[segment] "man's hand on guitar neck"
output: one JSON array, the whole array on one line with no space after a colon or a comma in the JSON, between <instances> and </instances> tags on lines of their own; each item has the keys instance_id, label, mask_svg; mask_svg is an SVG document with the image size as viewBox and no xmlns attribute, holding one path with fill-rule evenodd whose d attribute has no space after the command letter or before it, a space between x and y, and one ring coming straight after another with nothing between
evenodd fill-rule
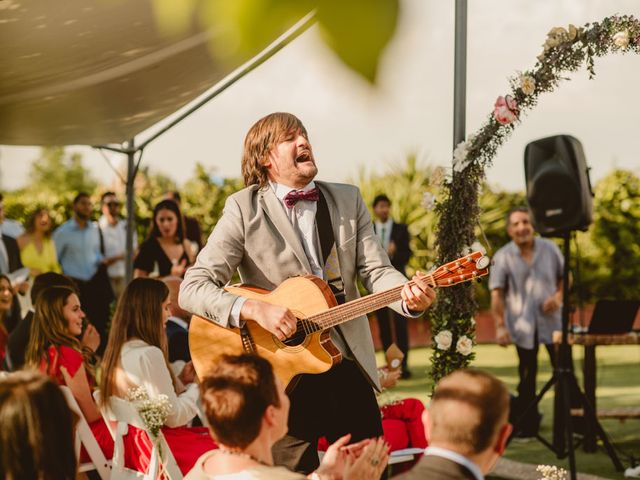
<instances>
[{"instance_id":1,"label":"man's hand on guitar neck","mask_svg":"<svg viewBox=\"0 0 640 480\"><path fill-rule=\"evenodd\" d=\"M297 319L290 310L284 307L252 299L247 299L242 306L240 313L240 321L252 320L256 322L265 329L282 341L294 334L296 330Z\"/></svg>"},{"instance_id":2,"label":"man's hand on guitar neck","mask_svg":"<svg viewBox=\"0 0 640 480\"><path fill-rule=\"evenodd\" d=\"M407 282L401 292L401 296L404 301L406 306L410 312L423 312L432 304L436 297L436 292L428 283L429 277L421 272L416 272L416 275L412 276L411 282Z\"/></svg>"}]
</instances>

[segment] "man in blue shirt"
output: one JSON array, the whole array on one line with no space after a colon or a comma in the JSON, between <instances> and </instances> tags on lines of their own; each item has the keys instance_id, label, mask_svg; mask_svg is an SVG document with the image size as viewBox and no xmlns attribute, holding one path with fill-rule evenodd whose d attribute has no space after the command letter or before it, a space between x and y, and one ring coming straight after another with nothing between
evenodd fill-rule
<instances>
[{"instance_id":1,"label":"man in blue shirt","mask_svg":"<svg viewBox=\"0 0 640 480\"><path fill-rule=\"evenodd\" d=\"M512 240L495 253L489 283L491 294L491 308L496 327L496 339L501 346L515 343L519 359L519 375L518 396L512 408L512 419L516 420L533 401L536 395L537 356L539 343L546 345L552 364L555 360L552 339L553 331L561 330L561 315L563 276L563 257L557 245L549 240L535 236L529 212L525 207L518 207L509 213L507 219L507 232ZM541 415L534 409L518 427L522 427L518 436L528 437L537 435Z\"/></svg>"},{"instance_id":2,"label":"man in blue shirt","mask_svg":"<svg viewBox=\"0 0 640 480\"><path fill-rule=\"evenodd\" d=\"M97 222L91 220L93 206L88 193L81 192L73 200L73 217L55 230L53 237L59 262L64 274L72 278L78 286L80 293L81 304L88 317L98 330L101 338L101 346L98 351L101 353L106 342L106 328L109 318L109 306L114 297L104 263L103 245L100 230Z\"/></svg>"}]
</instances>

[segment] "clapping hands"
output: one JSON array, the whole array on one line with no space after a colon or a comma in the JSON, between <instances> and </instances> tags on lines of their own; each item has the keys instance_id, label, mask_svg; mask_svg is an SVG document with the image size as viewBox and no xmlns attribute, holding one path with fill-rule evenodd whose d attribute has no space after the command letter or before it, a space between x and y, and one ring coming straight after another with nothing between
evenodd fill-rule
<instances>
[{"instance_id":1,"label":"clapping hands","mask_svg":"<svg viewBox=\"0 0 640 480\"><path fill-rule=\"evenodd\" d=\"M366 439L356 443L347 445L352 435L347 434L336 441L328 448L316 473L322 478L326 477L335 479L356 480L368 480L379 478L387 465L389 453L389 446L383 438Z\"/></svg>"}]
</instances>

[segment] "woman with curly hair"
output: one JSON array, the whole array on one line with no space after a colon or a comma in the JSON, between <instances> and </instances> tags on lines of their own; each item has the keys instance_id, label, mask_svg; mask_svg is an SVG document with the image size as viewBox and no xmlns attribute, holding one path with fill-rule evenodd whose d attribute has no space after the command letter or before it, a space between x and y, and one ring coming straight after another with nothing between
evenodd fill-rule
<instances>
[{"instance_id":1,"label":"woman with curly hair","mask_svg":"<svg viewBox=\"0 0 640 480\"><path fill-rule=\"evenodd\" d=\"M33 278L42 273L50 272L62 273L61 268L58 262L57 255L54 243L51 237L52 231L52 222L48 208L40 208L33 212L30 216L26 223L26 232L16 239L20 250L20 254L23 265L30 269L30 274Z\"/></svg>"},{"instance_id":2,"label":"woman with curly hair","mask_svg":"<svg viewBox=\"0 0 640 480\"><path fill-rule=\"evenodd\" d=\"M74 290L68 287L52 286L40 293L36 301L35 311L25 358L25 366L35 368L55 379L57 383L69 387L105 456L110 459L113 454L113 441L110 433L92 396L92 390L95 385L94 371L95 359L94 353L100 343L100 337L94 326L88 325L83 335L83 326L85 315L82 310L78 296ZM82 335L84 346L78 339ZM83 451L82 460L88 458Z\"/></svg>"}]
</instances>

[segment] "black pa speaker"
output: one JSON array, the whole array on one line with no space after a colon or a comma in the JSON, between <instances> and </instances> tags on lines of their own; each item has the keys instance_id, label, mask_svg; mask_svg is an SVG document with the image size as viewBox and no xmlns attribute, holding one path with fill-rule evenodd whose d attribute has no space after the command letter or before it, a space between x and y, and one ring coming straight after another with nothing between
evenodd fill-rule
<instances>
[{"instance_id":1,"label":"black pa speaker","mask_svg":"<svg viewBox=\"0 0 640 480\"><path fill-rule=\"evenodd\" d=\"M527 198L533 217L533 222L537 231L544 236L557 236L575 230L586 230L592 220L592 200L593 194L590 183L589 172L580 140L568 135L559 135L534 141L528 144L525 149L524 157Z\"/></svg>"}]
</instances>

